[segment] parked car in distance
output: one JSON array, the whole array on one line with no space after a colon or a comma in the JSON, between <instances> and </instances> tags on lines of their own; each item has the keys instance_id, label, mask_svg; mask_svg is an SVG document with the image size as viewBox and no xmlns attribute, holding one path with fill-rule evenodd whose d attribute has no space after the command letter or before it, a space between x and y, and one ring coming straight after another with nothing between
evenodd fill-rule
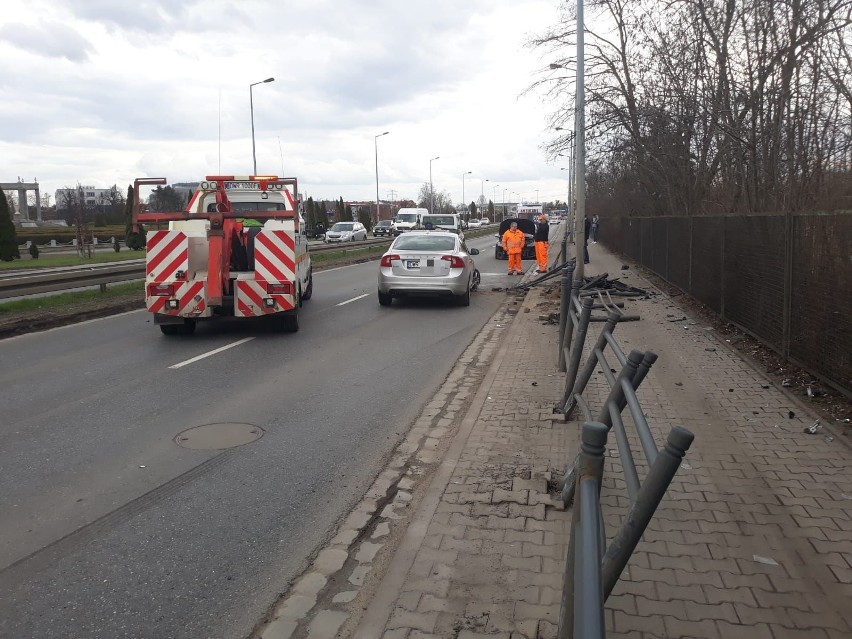
<instances>
[{"instance_id":1,"label":"parked car in distance","mask_svg":"<svg viewBox=\"0 0 852 639\"><path fill-rule=\"evenodd\" d=\"M378 279L378 299L381 306L390 306L393 298L410 295L441 296L453 296L460 306L469 306L471 293L479 284L479 272L476 268L472 256L479 254L477 249L467 247L460 236L448 231L413 230L397 237L380 260Z\"/></svg>"},{"instance_id":2,"label":"parked car in distance","mask_svg":"<svg viewBox=\"0 0 852 639\"><path fill-rule=\"evenodd\" d=\"M307 237L313 239L317 239L322 238L325 234L325 229L324 225L320 223L316 227L312 228L307 228L305 232Z\"/></svg>"},{"instance_id":3,"label":"parked car in distance","mask_svg":"<svg viewBox=\"0 0 852 639\"><path fill-rule=\"evenodd\" d=\"M483 226L487 226L491 224L491 221L487 218L481 218L480 221L480 225Z\"/></svg>"},{"instance_id":4,"label":"parked car in distance","mask_svg":"<svg viewBox=\"0 0 852 639\"><path fill-rule=\"evenodd\" d=\"M482 224L481 225L481 220L477 219L470 219L468 222L468 228L473 229L480 228Z\"/></svg>"},{"instance_id":5,"label":"parked car in distance","mask_svg":"<svg viewBox=\"0 0 852 639\"><path fill-rule=\"evenodd\" d=\"M330 243L365 240L367 239L367 231L363 224L359 222L337 222L326 232L324 240L326 243Z\"/></svg>"},{"instance_id":6,"label":"parked car in distance","mask_svg":"<svg viewBox=\"0 0 852 639\"><path fill-rule=\"evenodd\" d=\"M534 234L536 229L535 224L532 220L521 218L505 218L500 224L497 235L497 240L495 248L495 259L502 260L507 260L508 256L502 247L502 235L509 229L512 222L518 222L518 228L525 234L525 244L522 250L522 259L535 259L535 249Z\"/></svg>"},{"instance_id":7,"label":"parked car in distance","mask_svg":"<svg viewBox=\"0 0 852 639\"><path fill-rule=\"evenodd\" d=\"M372 231L374 237L385 236L389 237L392 233L392 220L379 220L373 228Z\"/></svg>"}]
</instances>

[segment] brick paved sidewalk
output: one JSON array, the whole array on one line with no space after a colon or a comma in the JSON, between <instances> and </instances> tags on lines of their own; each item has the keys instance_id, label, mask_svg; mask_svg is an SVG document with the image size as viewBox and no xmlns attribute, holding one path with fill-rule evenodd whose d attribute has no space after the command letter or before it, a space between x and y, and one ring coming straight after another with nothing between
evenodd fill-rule
<instances>
[{"instance_id":1,"label":"brick paved sidewalk","mask_svg":"<svg viewBox=\"0 0 852 639\"><path fill-rule=\"evenodd\" d=\"M852 637L852 452L828 431L809 436L801 431L817 419L760 375L710 329L695 321L671 322L685 313L661 294L647 300L628 302L628 312L642 315L642 321L620 325L615 333L625 349L653 350L661 356L639 393L659 443L673 424L682 424L696 433L696 441L607 605L606 619L609 637ZM408 639L431 637L515 639L554 636L570 517L546 493L546 481L563 470L577 450L578 422L565 422L550 410L562 391L563 376L556 372L557 327L539 320L541 310L554 310L543 289L532 289L503 337L489 375L431 485L435 498L422 500L354 636ZM625 506L623 481L615 479L617 458L609 456L602 494L608 531L615 531ZM621 262L594 244L588 273L609 271L646 290L654 288L634 270L620 272ZM593 408L600 406L605 381L597 374L586 393Z\"/></svg>"}]
</instances>

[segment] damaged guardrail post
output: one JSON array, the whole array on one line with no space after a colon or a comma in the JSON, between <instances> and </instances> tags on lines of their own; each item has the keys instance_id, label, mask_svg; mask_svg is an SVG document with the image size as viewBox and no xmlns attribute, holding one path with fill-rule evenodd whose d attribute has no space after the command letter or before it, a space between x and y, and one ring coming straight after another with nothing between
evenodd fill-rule
<instances>
[{"instance_id":1,"label":"damaged guardrail post","mask_svg":"<svg viewBox=\"0 0 852 639\"><path fill-rule=\"evenodd\" d=\"M693 433L679 426L674 426L670 432L663 450L659 454L650 469L627 515L626 519L607 549L603 559L602 571L604 600L610 595L654 513L681 464L682 460L694 439Z\"/></svg>"},{"instance_id":2,"label":"damaged guardrail post","mask_svg":"<svg viewBox=\"0 0 852 639\"><path fill-rule=\"evenodd\" d=\"M571 293L573 278L574 266L570 264L563 267L561 283L560 315L559 326L559 339L558 370L563 373L566 369L563 345L565 342L565 335L568 330L568 326L570 322L569 315L571 311ZM568 341L570 344L571 339L569 334Z\"/></svg>"},{"instance_id":3,"label":"damaged guardrail post","mask_svg":"<svg viewBox=\"0 0 852 639\"><path fill-rule=\"evenodd\" d=\"M563 397L566 397L574 387L578 372L592 311L593 301L591 298L584 299L582 308L579 317L576 336L573 342L568 363Z\"/></svg>"},{"instance_id":4,"label":"damaged guardrail post","mask_svg":"<svg viewBox=\"0 0 852 639\"><path fill-rule=\"evenodd\" d=\"M607 341L607 335L612 335L619 321L619 314L612 312L608 314L606 323L603 328L581 373L576 378L573 385L570 389L570 394L563 397L562 403L564 416L565 420L568 420L576 404L575 396L582 393L585 389L594 372Z\"/></svg>"},{"instance_id":5,"label":"damaged guardrail post","mask_svg":"<svg viewBox=\"0 0 852 639\"><path fill-rule=\"evenodd\" d=\"M608 431L607 425L587 421L583 426L581 450L578 459L578 494L572 517L572 529L568 547L557 635L558 639L573 637L580 639L604 638L603 585L600 558L603 553L600 524L601 520L600 495L604 463L604 453Z\"/></svg>"}]
</instances>

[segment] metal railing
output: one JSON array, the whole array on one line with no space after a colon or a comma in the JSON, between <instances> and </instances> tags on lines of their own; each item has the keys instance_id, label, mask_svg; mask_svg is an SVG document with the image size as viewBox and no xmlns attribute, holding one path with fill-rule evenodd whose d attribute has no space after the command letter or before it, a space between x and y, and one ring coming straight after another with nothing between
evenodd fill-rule
<instances>
[{"instance_id":1,"label":"metal railing","mask_svg":"<svg viewBox=\"0 0 852 639\"><path fill-rule=\"evenodd\" d=\"M600 498L604 468L604 455L609 429L605 423L585 422L583 426L581 451L575 464L577 480L558 628L557 639L601 639L605 638L604 605L614 588L682 461L694 438L691 432L677 425L672 428L662 451L654 449L654 460L641 487L637 478L627 482L631 507L611 542L607 545ZM624 464L622 448L619 439L619 451ZM625 448L632 462L629 446Z\"/></svg>"},{"instance_id":2,"label":"metal railing","mask_svg":"<svg viewBox=\"0 0 852 639\"><path fill-rule=\"evenodd\" d=\"M694 437L690 431L678 426L672 427L662 451L658 447L636 393L657 359L655 352L634 350L626 356L614 336L618 322L639 319L624 313L622 304L614 302L609 293L589 290L596 278L585 284L573 281L573 264L568 263L563 270L559 333L559 367L566 375L564 392L554 409L568 420L576 407L580 407L584 420L581 451L562 479L561 497L566 506L574 501L571 532L565 570L562 602L557 637L591 639L605 636L603 607L665 493ZM608 546L600 503L605 448L610 430L614 430L618 454L630 502L628 513ZM596 420L583 394L597 367L610 387ZM622 415L627 407L649 472L641 482ZM585 362L581 363L591 321L603 321L604 325ZM616 374L607 357L609 351L618 362L621 370ZM607 316L592 318L594 309L605 309Z\"/></svg>"}]
</instances>

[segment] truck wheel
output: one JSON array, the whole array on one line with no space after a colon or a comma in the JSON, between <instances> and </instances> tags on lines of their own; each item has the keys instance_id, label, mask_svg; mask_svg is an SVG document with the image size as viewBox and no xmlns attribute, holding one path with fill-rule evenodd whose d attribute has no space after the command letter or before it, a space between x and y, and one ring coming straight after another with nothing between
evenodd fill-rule
<instances>
[{"instance_id":1,"label":"truck wheel","mask_svg":"<svg viewBox=\"0 0 852 639\"><path fill-rule=\"evenodd\" d=\"M305 301L309 300L312 296L313 288L312 269L309 273L309 277L307 286L305 291L302 296L301 300Z\"/></svg>"},{"instance_id":2,"label":"truck wheel","mask_svg":"<svg viewBox=\"0 0 852 639\"><path fill-rule=\"evenodd\" d=\"M170 336L177 335L183 327L181 325L173 324L161 324L159 326L162 334Z\"/></svg>"},{"instance_id":3,"label":"truck wheel","mask_svg":"<svg viewBox=\"0 0 852 639\"><path fill-rule=\"evenodd\" d=\"M277 314L279 315L273 317L273 331L277 333L293 333L299 331L299 323L298 310L294 309L292 312Z\"/></svg>"},{"instance_id":4,"label":"truck wheel","mask_svg":"<svg viewBox=\"0 0 852 639\"><path fill-rule=\"evenodd\" d=\"M197 324L196 320L192 319L184 319L184 323L183 326L178 326L182 334L189 335L194 334Z\"/></svg>"},{"instance_id":5,"label":"truck wheel","mask_svg":"<svg viewBox=\"0 0 852 639\"><path fill-rule=\"evenodd\" d=\"M378 301L381 306L390 306L392 303L392 297L390 293L384 293L378 290Z\"/></svg>"}]
</instances>

